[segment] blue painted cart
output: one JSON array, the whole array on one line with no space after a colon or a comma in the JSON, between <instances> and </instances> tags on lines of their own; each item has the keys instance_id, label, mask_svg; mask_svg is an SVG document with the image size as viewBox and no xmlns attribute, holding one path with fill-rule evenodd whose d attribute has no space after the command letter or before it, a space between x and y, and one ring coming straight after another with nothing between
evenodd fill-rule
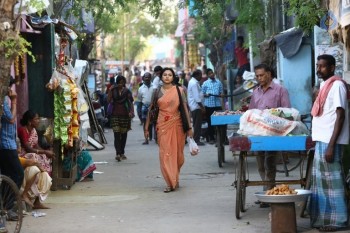
<instances>
[{"instance_id":1,"label":"blue painted cart","mask_svg":"<svg viewBox=\"0 0 350 233\"><path fill-rule=\"evenodd\" d=\"M222 167L222 163L226 162L225 161L225 152L224 145L226 138L226 131L227 125L239 125L241 115L237 114L233 115L212 115L211 118L211 125L216 127L217 141L217 149L218 161L219 167Z\"/></svg>"},{"instance_id":2,"label":"blue painted cart","mask_svg":"<svg viewBox=\"0 0 350 233\"><path fill-rule=\"evenodd\" d=\"M313 157L313 151L312 149L315 145L310 136L244 136L236 135L229 138L230 151L240 151L238 163L236 167L236 178L234 183L236 188L236 218L240 219L241 212L245 212L246 186L252 186L267 185L271 183L267 181L250 181L247 175L248 168L247 165L247 151L305 151L304 155L304 159L307 158L305 177L303 174L303 166L300 166L301 172L301 176L299 180L276 180L274 184L299 184L304 187L308 185L307 183L311 174L311 169Z\"/></svg>"}]
</instances>

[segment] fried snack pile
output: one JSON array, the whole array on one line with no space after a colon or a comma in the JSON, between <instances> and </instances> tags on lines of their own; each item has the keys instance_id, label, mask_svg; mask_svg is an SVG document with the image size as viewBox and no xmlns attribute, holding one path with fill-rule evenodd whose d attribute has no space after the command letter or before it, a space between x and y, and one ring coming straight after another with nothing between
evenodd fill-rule
<instances>
[{"instance_id":1,"label":"fried snack pile","mask_svg":"<svg viewBox=\"0 0 350 233\"><path fill-rule=\"evenodd\" d=\"M297 193L294 189L290 189L288 185L282 184L283 185L279 185L271 189L266 192L266 195L290 195L297 194Z\"/></svg>"}]
</instances>

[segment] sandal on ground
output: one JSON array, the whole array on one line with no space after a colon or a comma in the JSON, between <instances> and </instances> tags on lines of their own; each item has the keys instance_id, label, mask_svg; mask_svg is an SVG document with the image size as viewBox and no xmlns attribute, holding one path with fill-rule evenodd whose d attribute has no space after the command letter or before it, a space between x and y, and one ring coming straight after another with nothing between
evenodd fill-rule
<instances>
[{"instance_id":1,"label":"sandal on ground","mask_svg":"<svg viewBox=\"0 0 350 233\"><path fill-rule=\"evenodd\" d=\"M164 190L164 193L168 193L174 191L174 189L170 187L166 187Z\"/></svg>"},{"instance_id":2,"label":"sandal on ground","mask_svg":"<svg viewBox=\"0 0 350 233\"><path fill-rule=\"evenodd\" d=\"M338 230L338 228L336 227L329 226L326 226L318 228L319 231L322 232L334 232Z\"/></svg>"}]
</instances>

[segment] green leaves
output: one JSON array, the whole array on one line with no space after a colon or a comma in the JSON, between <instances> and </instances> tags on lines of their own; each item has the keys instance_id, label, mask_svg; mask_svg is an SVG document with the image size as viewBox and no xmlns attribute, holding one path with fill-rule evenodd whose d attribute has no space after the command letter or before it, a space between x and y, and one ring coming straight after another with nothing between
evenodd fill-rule
<instances>
[{"instance_id":1,"label":"green leaves","mask_svg":"<svg viewBox=\"0 0 350 233\"><path fill-rule=\"evenodd\" d=\"M263 27L264 21L264 9L263 4L261 0L237 0L236 5L236 7L239 13L238 17L236 21L237 25L247 26L249 31L253 32L254 31Z\"/></svg>"},{"instance_id":2,"label":"green leaves","mask_svg":"<svg viewBox=\"0 0 350 233\"><path fill-rule=\"evenodd\" d=\"M30 43L22 37L20 35L17 39L13 38L1 41L0 42L0 48L1 46L4 50L6 59L7 58L12 58L18 56L22 56L26 54L32 58L33 62L37 61L36 60L32 53L29 49L32 47Z\"/></svg>"},{"instance_id":3,"label":"green leaves","mask_svg":"<svg viewBox=\"0 0 350 233\"><path fill-rule=\"evenodd\" d=\"M314 25L318 25L320 21L320 18L325 14L327 10L321 7L321 0L286 0L287 2L287 14L290 16L295 16L295 24L302 29L307 34L309 34L312 30L314 26Z\"/></svg>"},{"instance_id":4,"label":"green leaves","mask_svg":"<svg viewBox=\"0 0 350 233\"><path fill-rule=\"evenodd\" d=\"M225 17L224 13L227 6L231 1L225 0L194 0L192 5L190 7L192 12L196 13L194 17L196 21L196 24L193 30L195 41L205 43L214 43L218 40L222 39L225 35L226 30L225 25Z\"/></svg>"}]
</instances>

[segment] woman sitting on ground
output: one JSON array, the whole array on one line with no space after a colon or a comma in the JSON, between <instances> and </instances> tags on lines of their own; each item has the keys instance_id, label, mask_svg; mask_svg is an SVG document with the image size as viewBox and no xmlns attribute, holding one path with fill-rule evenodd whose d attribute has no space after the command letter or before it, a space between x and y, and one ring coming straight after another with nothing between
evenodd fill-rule
<instances>
[{"instance_id":1,"label":"woman sitting on ground","mask_svg":"<svg viewBox=\"0 0 350 233\"><path fill-rule=\"evenodd\" d=\"M41 203L46 199L49 193L52 184L52 180L48 173L42 168L41 164L33 159L28 159L20 157L20 161L22 166L25 170L24 171L24 178L23 183L21 188L22 198L31 208L36 209L49 209Z\"/></svg>"},{"instance_id":2,"label":"woman sitting on ground","mask_svg":"<svg viewBox=\"0 0 350 233\"><path fill-rule=\"evenodd\" d=\"M21 152L20 156L29 159L33 159L38 162L45 171L51 176L52 168L51 164L51 160L55 158L54 153L50 150L45 150L40 147L38 143L38 135L36 129L39 124L39 115L31 110L27 110L24 114L20 122L23 127L18 128L18 136L20 140L21 144Z\"/></svg>"}]
</instances>

